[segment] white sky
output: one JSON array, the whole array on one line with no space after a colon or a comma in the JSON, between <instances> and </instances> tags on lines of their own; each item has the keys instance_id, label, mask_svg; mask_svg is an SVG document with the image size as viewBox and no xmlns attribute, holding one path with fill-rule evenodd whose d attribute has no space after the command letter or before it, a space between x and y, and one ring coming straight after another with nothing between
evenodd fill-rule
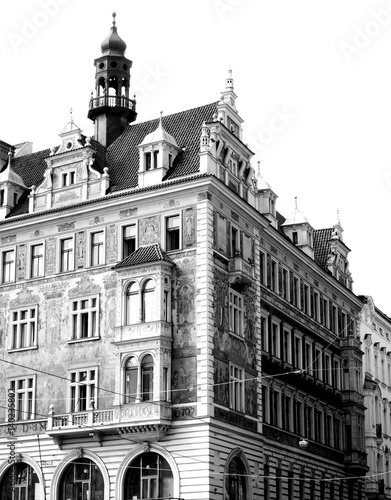
<instances>
[{"instance_id":1,"label":"white sky","mask_svg":"<svg viewBox=\"0 0 391 500\"><path fill-rule=\"evenodd\" d=\"M136 0L20 0L2 3L0 23L1 71L0 87L1 103L0 139L13 144L27 140L34 142L34 152L58 144L58 134L68 120L71 106L75 122L90 136L94 130L87 117L89 97L94 85L94 59L100 56L100 44L110 31L112 10L116 10L118 32L128 45L126 56L133 61L131 91L137 91L138 122L158 117L160 110L168 114L215 101L223 90L228 66L233 70L238 111L244 120L244 139L255 153L253 167L260 159L262 176L269 182L279 197L277 208L285 217L293 211L295 195L300 210L316 229L333 226L339 208L346 244L351 250L350 261L355 293L372 296L378 308L391 316L391 305L388 290L391 277L389 214L391 187L391 1L382 0ZM277 118L283 114L285 123Z\"/></svg>"}]
</instances>

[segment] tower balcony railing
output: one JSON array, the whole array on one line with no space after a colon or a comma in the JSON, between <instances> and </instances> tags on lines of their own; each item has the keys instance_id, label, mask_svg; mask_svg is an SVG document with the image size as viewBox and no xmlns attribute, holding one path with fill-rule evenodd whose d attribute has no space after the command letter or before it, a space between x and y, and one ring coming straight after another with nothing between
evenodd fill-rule
<instances>
[{"instance_id":1,"label":"tower balcony railing","mask_svg":"<svg viewBox=\"0 0 391 500\"><path fill-rule=\"evenodd\" d=\"M126 108L131 110L135 110L136 105L136 101L129 98L125 96L116 96L104 95L106 96L92 97L90 100L90 110L95 109L107 107L114 108L116 107L121 108Z\"/></svg>"}]
</instances>

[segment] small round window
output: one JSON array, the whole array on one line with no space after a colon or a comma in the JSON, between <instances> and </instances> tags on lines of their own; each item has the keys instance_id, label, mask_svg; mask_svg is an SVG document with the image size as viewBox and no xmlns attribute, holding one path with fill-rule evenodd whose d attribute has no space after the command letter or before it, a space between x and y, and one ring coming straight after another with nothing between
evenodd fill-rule
<instances>
[{"instance_id":1,"label":"small round window","mask_svg":"<svg viewBox=\"0 0 391 500\"><path fill-rule=\"evenodd\" d=\"M70 140L68 143L67 141L66 147L67 149L71 149L73 145L73 144Z\"/></svg>"},{"instance_id":2,"label":"small round window","mask_svg":"<svg viewBox=\"0 0 391 500\"><path fill-rule=\"evenodd\" d=\"M116 61L112 61L110 64L111 67L113 68L117 68L118 64Z\"/></svg>"},{"instance_id":3,"label":"small round window","mask_svg":"<svg viewBox=\"0 0 391 500\"><path fill-rule=\"evenodd\" d=\"M105 65L102 61L99 65L99 69L104 69Z\"/></svg>"}]
</instances>

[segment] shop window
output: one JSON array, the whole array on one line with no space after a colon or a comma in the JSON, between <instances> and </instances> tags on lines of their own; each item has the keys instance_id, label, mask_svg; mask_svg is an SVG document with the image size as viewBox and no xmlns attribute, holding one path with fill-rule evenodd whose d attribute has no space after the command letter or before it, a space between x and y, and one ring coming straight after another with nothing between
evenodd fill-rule
<instances>
[{"instance_id":1,"label":"shop window","mask_svg":"<svg viewBox=\"0 0 391 500\"><path fill-rule=\"evenodd\" d=\"M230 462L228 468L228 475L226 479L226 489L228 493L228 498L233 499L243 499L243 500L247 498L246 489L246 482L247 472L244 464L242 460L238 457L234 457Z\"/></svg>"},{"instance_id":2,"label":"shop window","mask_svg":"<svg viewBox=\"0 0 391 500\"><path fill-rule=\"evenodd\" d=\"M173 474L167 461L164 457L153 452L148 452L139 456L128 465L124 481L124 498L129 499L167 499L173 497Z\"/></svg>"},{"instance_id":3,"label":"shop window","mask_svg":"<svg viewBox=\"0 0 391 500\"><path fill-rule=\"evenodd\" d=\"M60 481L59 490L59 500L86 500L95 499L104 500L104 484L103 477L97 465L87 458L78 458L67 466Z\"/></svg>"},{"instance_id":4,"label":"shop window","mask_svg":"<svg viewBox=\"0 0 391 500\"><path fill-rule=\"evenodd\" d=\"M8 468L1 481L0 486L0 498L3 500L41 500L40 490L41 490L38 477L33 468L25 463L20 462Z\"/></svg>"}]
</instances>

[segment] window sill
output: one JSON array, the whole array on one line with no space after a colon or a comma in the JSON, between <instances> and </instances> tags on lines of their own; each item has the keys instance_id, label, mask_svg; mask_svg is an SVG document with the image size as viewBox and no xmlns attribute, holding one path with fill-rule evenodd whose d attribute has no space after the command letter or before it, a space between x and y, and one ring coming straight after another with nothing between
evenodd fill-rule
<instances>
[{"instance_id":1,"label":"window sill","mask_svg":"<svg viewBox=\"0 0 391 500\"><path fill-rule=\"evenodd\" d=\"M80 343L81 342L95 341L100 340L100 336L94 336L92 337L83 338L77 339L72 339L67 341L68 344Z\"/></svg>"},{"instance_id":2,"label":"window sill","mask_svg":"<svg viewBox=\"0 0 391 500\"><path fill-rule=\"evenodd\" d=\"M32 350L38 349L38 346L36 345L33 346L17 348L10 348L6 351L10 353L12 352L16 352Z\"/></svg>"}]
</instances>

